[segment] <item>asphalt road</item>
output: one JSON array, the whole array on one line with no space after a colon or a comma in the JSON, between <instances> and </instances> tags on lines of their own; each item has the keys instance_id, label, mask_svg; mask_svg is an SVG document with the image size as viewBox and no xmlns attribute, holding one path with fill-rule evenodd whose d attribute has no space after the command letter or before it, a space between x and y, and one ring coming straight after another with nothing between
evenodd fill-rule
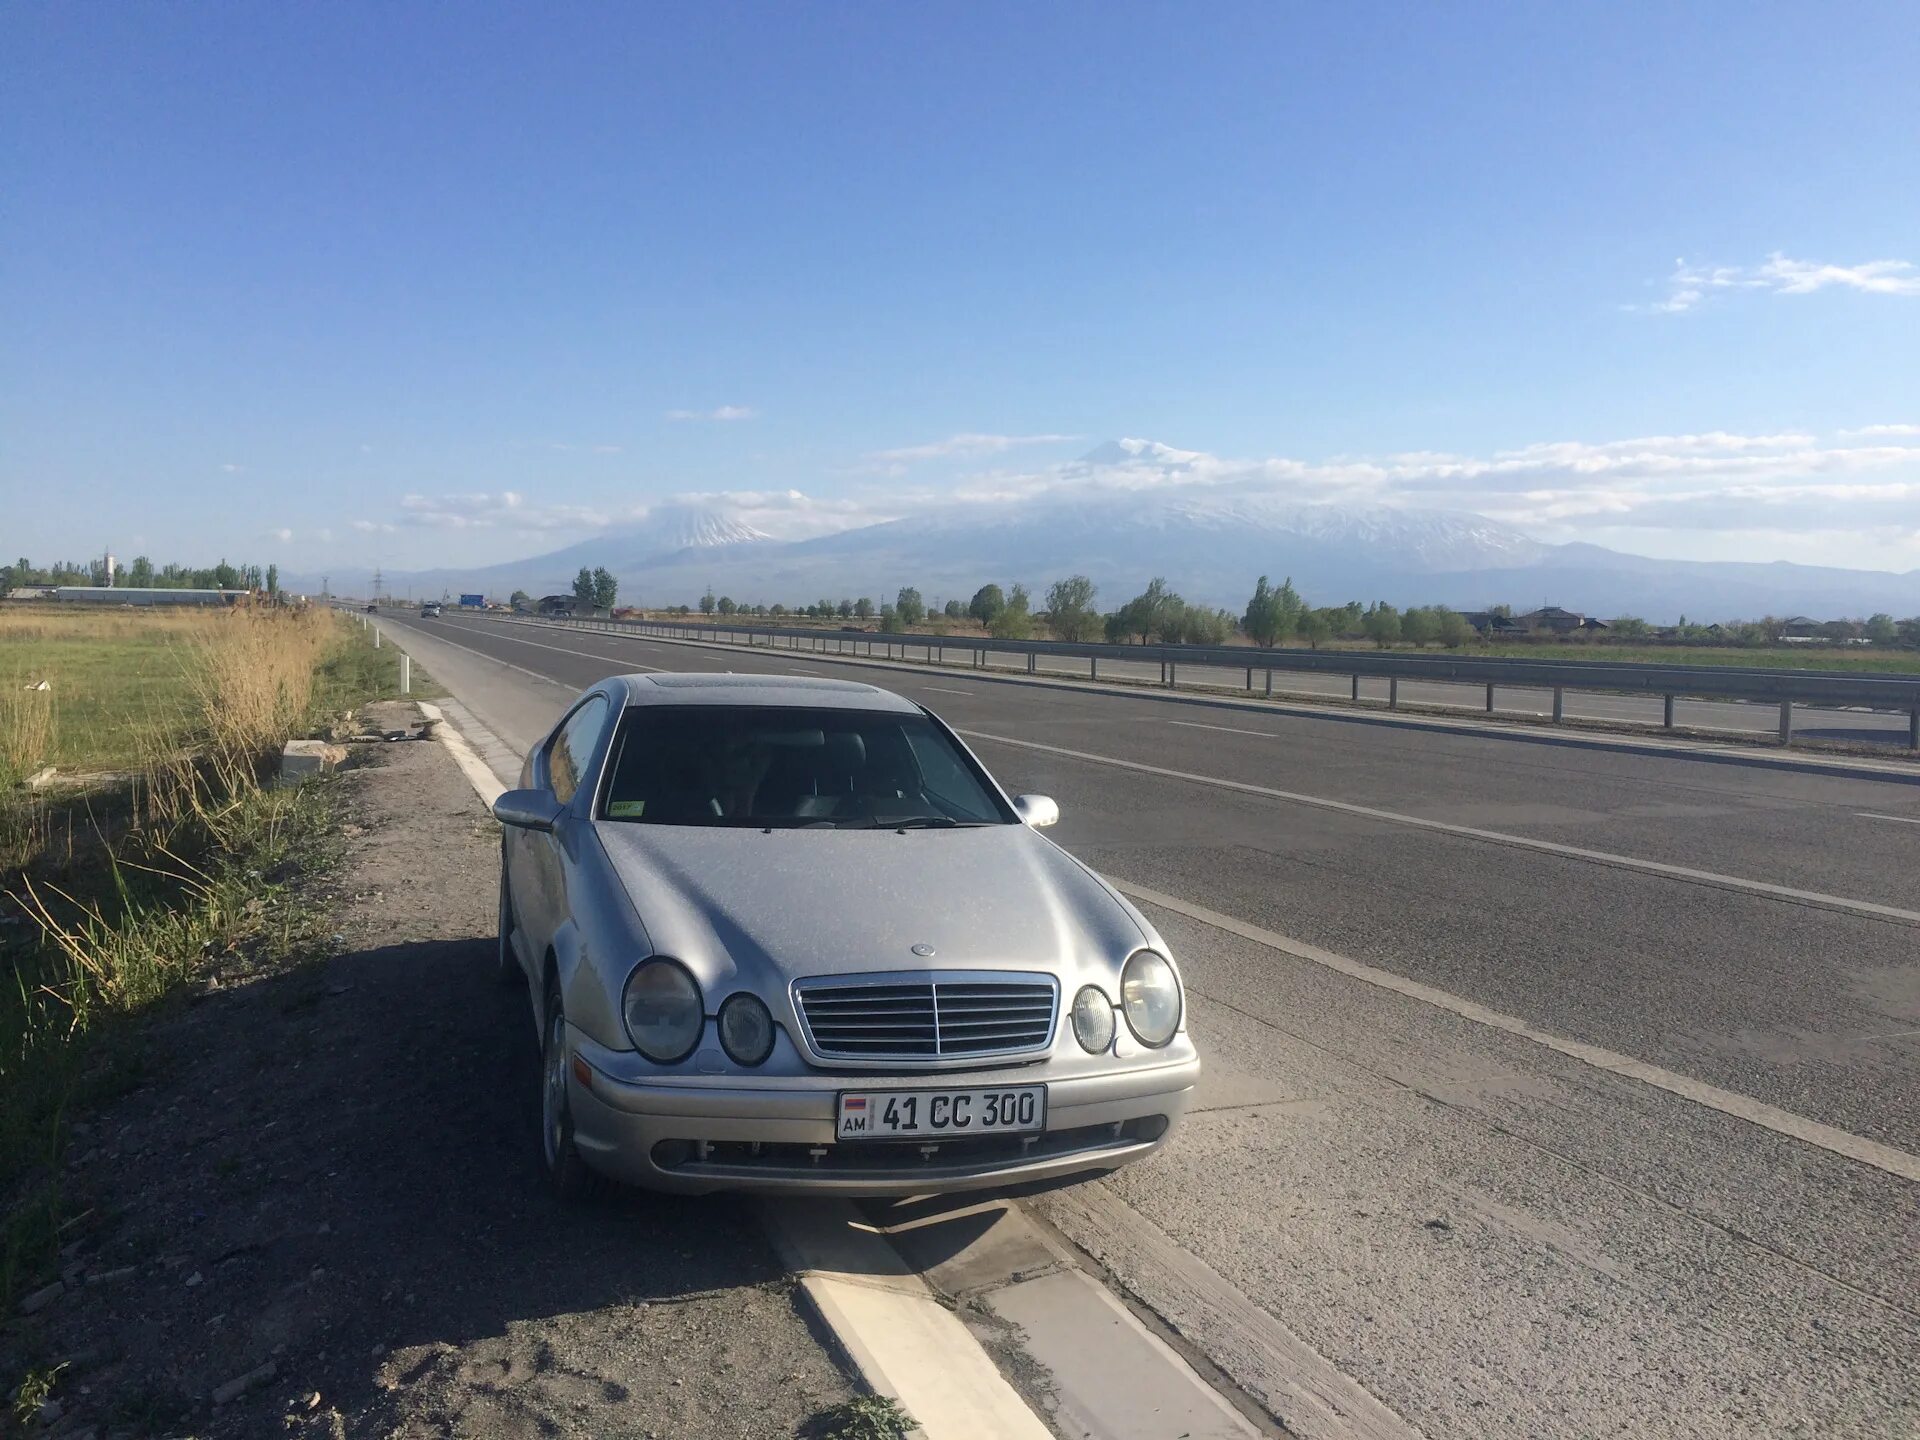
<instances>
[{"instance_id":1,"label":"asphalt road","mask_svg":"<svg viewBox=\"0 0 1920 1440\"><path fill-rule=\"evenodd\" d=\"M617 669L760 670L867 678L918 699L959 727L1009 789L1053 794L1065 815L1054 837L1147 902L1184 965L1207 1067L1198 1113L1165 1155L1108 1180L1030 1202L1244 1387L1285 1417L1292 1358L1260 1337L1281 1328L1349 1375L1418 1431L1437 1436L1904 1434L1920 1432L1920 810L1920 783L1740 760L1646 754L1540 737L1441 732L1344 713L1276 714L1159 695L1105 695L975 676L868 668L804 654L703 647L475 620L388 620L431 673L516 749L534 743L571 693Z\"/></svg>"}]
</instances>

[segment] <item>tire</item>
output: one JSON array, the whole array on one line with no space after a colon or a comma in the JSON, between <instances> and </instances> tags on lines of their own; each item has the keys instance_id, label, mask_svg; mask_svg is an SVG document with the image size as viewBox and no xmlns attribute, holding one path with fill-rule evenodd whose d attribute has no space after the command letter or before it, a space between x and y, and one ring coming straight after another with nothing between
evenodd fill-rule
<instances>
[{"instance_id":1,"label":"tire","mask_svg":"<svg viewBox=\"0 0 1920 1440\"><path fill-rule=\"evenodd\" d=\"M498 907L496 972L501 984L523 983L526 978L513 947L512 936L515 924L505 862L503 854L500 876Z\"/></svg>"},{"instance_id":2,"label":"tire","mask_svg":"<svg viewBox=\"0 0 1920 1440\"><path fill-rule=\"evenodd\" d=\"M584 1197L592 1187L593 1176L575 1145L568 1086L569 1059L566 1042L566 1023L557 986L548 997L543 1032L541 1075L541 1126L543 1153L550 1182L559 1199L570 1202Z\"/></svg>"}]
</instances>

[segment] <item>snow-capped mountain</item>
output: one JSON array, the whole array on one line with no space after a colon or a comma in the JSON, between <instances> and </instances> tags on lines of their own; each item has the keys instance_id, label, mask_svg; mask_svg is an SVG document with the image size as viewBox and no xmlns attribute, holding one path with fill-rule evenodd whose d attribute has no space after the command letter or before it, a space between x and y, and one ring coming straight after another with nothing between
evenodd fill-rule
<instances>
[{"instance_id":1,"label":"snow-capped mountain","mask_svg":"<svg viewBox=\"0 0 1920 1440\"><path fill-rule=\"evenodd\" d=\"M754 545L775 539L740 519L701 505L657 505L639 522L581 543L621 551L623 564L646 564L688 549L723 549L729 545Z\"/></svg>"},{"instance_id":2,"label":"snow-capped mountain","mask_svg":"<svg viewBox=\"0 0 1920 1440\"><path fill-rule=\"evenodd\" d=\"M965 598L987 581L1026 584L1038 601L1051 581L1081 573L1095 581L1103 607L1121 604L1157 575L1190 600L1239 609L1260 575L1291 579L1312 604L1383 600L1399 605L1438 603L1473 609L1504 601L1522 609L1549 602L1600 615L1631 613L1661 621L1802 613L1818 615L1920 614L1920 571L1898 574L1780 564L1758 565L1655 560L1582 544L1549 545L1477 514L1428 508L1308 501L1290 493L1288 477L1226 472L1211 457L1144 439L1110 441L1048 474L1051 487L1032 497L943 503L900 518L797 541L780 541L722 509L678 504L657 507L642 521L531 559L488 567L386 577L419 593L565 590L580 567L607 566L620 580L622 602L658 606L694 602L708 587L744 603L799 603L864 595L878 600L912 584L928 599ZM359 581L335 572L336 594Z\"/></svg>"}]
</instances>

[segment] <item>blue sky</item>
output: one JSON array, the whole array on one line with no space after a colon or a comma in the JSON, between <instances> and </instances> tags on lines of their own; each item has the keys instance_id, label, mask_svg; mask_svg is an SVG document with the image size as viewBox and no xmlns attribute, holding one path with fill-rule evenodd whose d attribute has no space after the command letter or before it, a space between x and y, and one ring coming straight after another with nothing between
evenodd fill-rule
<instances>
[{"instance_id":1,"label":"blue sky","mask_svg":"<svg viewBox=\"0 0 1920 1440\"><path fill-rule=\"evenodd\" d=\"M1541 536L1668 554L1920 567L1920 32L1911 5L1134 6L24 5L0 16L0 325L0 551L277 559L287 569L475 563L549 550L677 495L711 494L774 534L802 534L943 502L1045 490L1065 462L1112 436L1145 436L1208 456L1166 483L1288 488L1304 498L1477 509Z\"/></svg>"}]
</instances>

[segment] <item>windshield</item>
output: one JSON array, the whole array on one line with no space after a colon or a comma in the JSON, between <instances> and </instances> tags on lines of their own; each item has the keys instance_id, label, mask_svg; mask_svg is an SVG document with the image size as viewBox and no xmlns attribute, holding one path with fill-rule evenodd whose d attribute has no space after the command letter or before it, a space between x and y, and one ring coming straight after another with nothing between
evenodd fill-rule
<instances>
[{"instance_id":1,"label":"windshield","mask_svg":"<svg viewBox=\"0 0 1920 1440\"><path fill-rule=\"evenodd\" d=\"M925 715L803 708L658 706L630 709L613 744L600 813L607 820L666 825L850 828L923 827L1018 823L977 766L945 732Z\"/></svg>"}]
</instances>

